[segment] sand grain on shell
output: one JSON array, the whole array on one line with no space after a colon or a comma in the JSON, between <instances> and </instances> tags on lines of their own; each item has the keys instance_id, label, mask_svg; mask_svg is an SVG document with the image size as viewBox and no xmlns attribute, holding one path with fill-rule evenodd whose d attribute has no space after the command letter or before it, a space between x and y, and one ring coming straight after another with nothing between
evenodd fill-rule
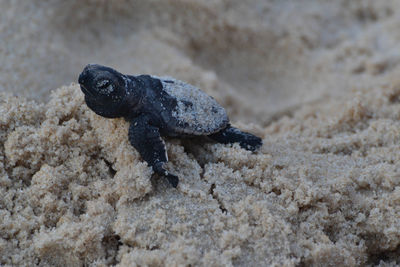
<instances>
[{"instance_id":1,"label":"sand grain on shell","mask_svg":"<svg viewBox=\"0 0 400 267\"><path fill-rule=\"evenodd\" d=\"M0 210L0 265L17 266L37 265L44 266L147 266L202 266L329 266L395 266L400 264L400 87L399 79L400 8L398 0L376 1L325 1L311 0L301 1L222 0L208 1L127 1L123 0L45 1L2 1L0 21ZM78 85L71 83L88 62L110 65L123 73L174 76L206 91L225 107L234 125L263 137L264 145L258 153L251 153L238 147L204 142L200 140L166 139L170 162L167 167L182 179L177 191L164 180L156 178L127 140L128 123L121 119L106 120L87 109ZM10 96L10 92L38 100L33 102L22 97ZM48 90L59 87L50 96Z\"/></svg>"},{"instance_id":2,"label":"sand grain on shell","mask_svg":"<svg viewBox=\"0 0 400 267\"><path fill-rule=\"evenodd\" d=\"M210 96L201 90L191 85L179 80L177 80L171 77L160 77L152 76L155 78L160 79L164 91L177 100L177 107L172 111L172 115L178 122L179 126L177 130L190 134L201 135L214 133L221 129L225 128L229 121L226 111Z\"/></svg>"}]
</instances>

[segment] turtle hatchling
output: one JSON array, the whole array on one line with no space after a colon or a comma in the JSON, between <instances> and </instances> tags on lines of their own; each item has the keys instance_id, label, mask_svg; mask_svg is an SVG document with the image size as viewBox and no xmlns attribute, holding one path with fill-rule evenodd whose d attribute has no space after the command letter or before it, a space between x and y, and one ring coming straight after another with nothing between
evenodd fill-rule
<instances>
[{"instance_id":1,"label":"turtle hatchling","mask_svg":"<svg viewBox=\"0 0 400 267\"><path fill-rule=\"evenodd\" d=\"M242 131L231 126L226 111L218 104L216 100L199 89L191 85L170 77L160 77L148 75L125 75L109 67L95 64L89 64L84 69L78 79L82 92L84 93L87 106L97 114L107 118L115 118L122 117L130 122L128 138L131 144L140 154L142 158L153 168L154 172L167 178L170 184L175 188L178 184L179 180L177 176L170 173L163 167L168 160L165 144L162 137L176 137L205 136L217 142L225 144L232 143L238 143L242 148L253 151L262 146L262 141L259 137Z\"/></svg>"}]
</instances>

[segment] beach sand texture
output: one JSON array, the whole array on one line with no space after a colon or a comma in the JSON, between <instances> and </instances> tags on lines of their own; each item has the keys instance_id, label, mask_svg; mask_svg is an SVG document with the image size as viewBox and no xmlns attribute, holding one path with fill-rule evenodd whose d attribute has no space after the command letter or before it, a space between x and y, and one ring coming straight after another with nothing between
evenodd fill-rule
<instances>
[{"instance_id":1,"label":"beach sand texture","mask_svg":"<svg viewBox=\"0 0 400 267\"><path fill-rule=\"evenodd\" d=\"M9 266L190 266L395 266L400 264L400 3L396 0L375 1L269 0L165 0L133 1L123 0L19 1L0 1L0 250L0 265ZM262 137L265 145L255 154L234 146L211 143L201 139L166 139L169 161L167 167L181 178L176 190L164 179L155 175L127 140L128 123L121 119L105 119L88 110L76 80L84 65L92 62L107 65L129 74L147 74L176 77L203 89L226 108L233 125Z\"/></svg>"}]
</instances>

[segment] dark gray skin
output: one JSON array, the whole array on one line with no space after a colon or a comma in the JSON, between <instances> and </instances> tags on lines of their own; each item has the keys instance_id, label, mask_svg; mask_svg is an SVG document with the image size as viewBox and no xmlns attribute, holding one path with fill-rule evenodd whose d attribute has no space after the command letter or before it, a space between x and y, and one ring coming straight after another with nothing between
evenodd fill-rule
<instances>
[{"instance_id":1,"label":"dark gray skin","mask_svg":"<svg viewBox=\"0 0 400 267\"><path fill-rule=\"evenodd\" d=\"M94 64L89 64L84 69L78 79L82 91L85 95L85 101L89 108L99 115L108 118L117 118L122 117L130 122L129 133L129 140L132 146L137 149L141 156L157 174L165 176L173 187L177 187L179 180L177 176L170 173L164 168L164 164L168 161L165 144L162 137L166 136L177 137L186 137L191 135L187 133L183 133L182 128L186 125L170 114L177 108L177 99L166 92L160 80L148 75L133 76L122 74L111 68ZM223 128L207 133L200 133L222 144L237 143L244 149L254 151L262 145L262 140L258 137L230 126L228 122L225 124L221 124ZM198 132L192 135L200 135Z\"/></svg>"}]
</instances>

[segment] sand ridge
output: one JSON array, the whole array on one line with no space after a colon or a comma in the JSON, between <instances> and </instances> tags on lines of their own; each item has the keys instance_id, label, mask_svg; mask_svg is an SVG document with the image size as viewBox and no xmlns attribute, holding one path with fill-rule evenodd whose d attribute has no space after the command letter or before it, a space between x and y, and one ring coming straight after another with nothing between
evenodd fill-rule
<instances>
[{"instance_id":1,"label":"sand ridge","mask_svg":"<svg viewBox=\"0 0 400 267\"><path fill-rule=\"evenodd\" d=\"M397 260L400 231L398 227L399 218L400 184L397 173L400 124L397 120L400 109L398 86L386 87L355 94L340 113L332 116L329 109L337 109L337 102L318 109L318 117L307 107L298 112L294 118L285 117L264 129L264 145L260 152L252 153L239 148L199 141L174 139L167 141L170 162L168 167L181 177L181 183L178 190L171 188L166 181L151 176L152 172L127 141L128 123L121 119L107 120L96 115L83 104L83 95L76 84L56 90L52 95L49 104L38 106L34 103L8 96L2 98L2 127L6 131L3 136L1 193L2 217L2 263L22 264L31 261L55 265L87 263L130 265L163 264L242 265L273 264L295 265L300 264L329 264L352 265L374 263L382 257L393 264Z\"/></svg>"}]
</instances>

